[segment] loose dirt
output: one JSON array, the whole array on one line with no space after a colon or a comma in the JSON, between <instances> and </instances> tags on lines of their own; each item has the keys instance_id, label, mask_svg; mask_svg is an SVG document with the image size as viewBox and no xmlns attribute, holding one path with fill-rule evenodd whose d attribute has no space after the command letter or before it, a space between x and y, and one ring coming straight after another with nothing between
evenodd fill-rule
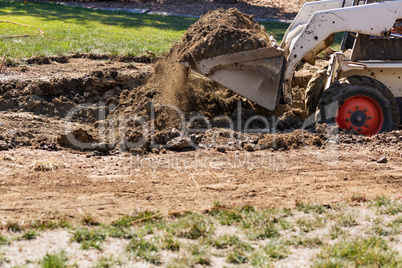
<instances>
[{"instance_id":1,"label":"loose dirt","mask_svg":"<svg viewBox=\"0 0 402 268\"><path fill-rule=\"evenodd\" d=\"M268 47L270 43L270 38L264 27L259 25L251 16L239 12L235 7L227 10L223 9L219 9L211 11L201 17L197 22L193 24L185 34L179 45L178 50L179 61L189 61L194 60L198 61L203 59L226 54L255 49L259 48Z\"/></svg>"},{"instance_id":2,"label":"loose dirt","mask_svg":"<svg viewBox=\"0 0 402 268\"><path fill-rule=\"evenodd\" d=\"M175 106L186 115L200 114L209 118L220 116L232 116L236 109L240 106L247 110L251 110L253 114L259 114L267 116L283 114L286 109L281 105L274 114L261 108L243 97L212 81L192 71L180 64L180 62L189 60L193 63L204 58L208 58L224 54L270 46L270 38L264 29L250 16L244 14L233 8L228 10L220 9L209 12L192 25L180 42L172 47L167 55L157 61L154 72L144 85L120 99L118 106L114 114L131 114L139 111L144 106L146 111L139 114L150 123L150 108L153 104L162 103ZM154 121L154 125L160 131L179 126L180 118L172 108L167 106L154 109L159 119Z\"/></svg>"},{"instance_id":3,"label":"loose dirt","mask_svg":"<svg viewBox=\"0 0 402 268\"><path fill-rule=\"evenodd\" d=\"M77 222L88 213L101 221L110 222L124 213L129 213L135 210L162 210L204 208L210 206L214 201L231 202L239 204L252 203L258 206L294 206L297 201L328 203L341 201L357 193L368 198L383 195L398 198L402 190L401 151L401 132L383 134L372 137L365 137L340 133L336 140L327 137L332 128L321 127L314 132L297 130L292 132L292 127L303 124L301 120L290 117L277 120L278 135L263 132L244 135L235 131L219 128L213 128L195 135L198 144L195 150L177 152L163 149L147 148L139 151L125 152L109 148L103 157L103 148L97 148L82 152L65 148L62 141L68 123L60 112L57 116L54 110L61 111L60 105L51 106L64 95L67 101L75 104L73 96L87 101L92 96L84 94L93 90L100 92L98 98L106 103L111 98L118 99L117 110L124 106L133 112L138 108L137 114L147 113L147 106L140 104L147 100L157 100L144 86L158 65L132 62L122 62L112 59L69 58L64 64L51 60L49 64L25 64L7 68L7 73L2 75L2 89L0 121L1 139L8 149L0 144L4 151L0 151L0 216L3 222L55 219L60 217ZM72 131L84 141L99 139L99 122L95 116L92 120L78 118L71 125ZM23 100L33 97L31 84L35 84L43 93L38 107L51 107L51 109L28 110ZM155 135L156 141L163 145L180 134L170 128L163 136ZM129 138L141 134L134 124L126 127L125 135ZM257 113L242 106L240 115L242 122ZM294 89L295 96L303 96L303 83ZM204 107L204 111L209 110L211 117L220 111ZM211 97L216 87L212 82L206 81L210 86ZM311 75L315 69L304 69L303 75ZM199 81L200 77L189 75L190 80ZM385 156L388 163L376 163ZM41 83L55 86L47 89ZM95 80L99 83L95 88L91 81ZM217 119L216 126L225 126ZM116 93L107 96L109 89Z\"/></svg>"},{"instance_id":4,"label":"loose dirt","mask_svg":"<svg viewBox=\"0 0 402 268\"><path fill-rule=\"evenodd\" d=\"M0 215L3 222L39 220L65 218L70 221L79 221L86 215L91 215L103 222L110 222L125 213L131 213L135 210L158 210L163 211L187 209L202 209L210 206L216 201L234 204L250 203L260 207L275 206L293 207L299 201L329 204L346 200L353 195L360 195L370 198L383 195L399 199L402 190L401 149L399 143L341 146L339 151L326 161L326 150L313 147L272 152L268 151L247 152L238 150L221 153L213 149L179 153L169 151L165 154L151 154L147 156L137 156L128 154L99 157L89 157L75 152L61 151L34 150L30 148L20 148L0 153ZM34 171L33 166L48 163L58 167L49 172ZM389 163L381 164L374 161L386 155Z\"/></svg>"},{"instance_id":5,"label":"loose dirt","mask_svg":"<svg viewBox=\"0 0 402 268\"><path fill-rule=\"evenodd\" d=\"M167 55L156 61L149 57L132 58L86 55L29 59L21 62L10 63L0 77L0 216L2 222L65 218L77 221L89 213L103 221L108 222L134 210L162 210L204 208L216 201L239 203L252 203L258 206L294 206L297 201L328 203L341 201L355 194L371 197L386 195L397 198L402 191L401 148L402 133L397 131L372 137L365 137L341 133L334 127L322 125L312 126L304 110L304 89L310 77L319 67L305 67L294 80L293 91L295 107L280 105L274 113L268 112L257 105L179 64L180 47L178 43ZM262 31L253 24L251 18L232 11L220 10L203 18L226 12L253 28L246 31ZM201 47L208 43L200 43L200 36L194 36ZM188 137L183 137L183 129L187 129ZM223 52L215 50L201 54ZM77 142L83 143L84 147L77 146Z\"/></svg>"}]
</instances>

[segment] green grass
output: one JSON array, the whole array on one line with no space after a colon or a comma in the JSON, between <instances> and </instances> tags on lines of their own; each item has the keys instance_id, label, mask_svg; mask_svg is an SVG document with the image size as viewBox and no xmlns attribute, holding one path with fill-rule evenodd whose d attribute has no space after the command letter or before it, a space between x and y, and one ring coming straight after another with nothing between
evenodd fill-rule
<instances>
[{"instance_id":1,"label":"green grass","mask_svg":"<svg viewBox=\"0 0 402 268\"><path fill-rule=\"evenodd\" d=\"M285 241L284 243L289 246L301 247L305 247L312 248L320 246L324 243L323 242L319 237L306 238L305 236L292 236L292 237L286 240Z\"/></svg>"},{"instance_id":2,"label":"green grass","mask_svg":"<svg viewBox=\"0 0 402 268\"><path fill-rule=\"evenodd\" d=\"M181 244L178 239L171 235L165 235L163 239L161 239L162 249L172 251L179 251L181 246Z\"/></svg>"},{"instance_id":3,"label":"green grass","mask_svg":"<svg viewBox=\"0 0 402 268\"><path fill-rule=\"evenodd\" d=\"M193 260L192 262L195 264L205 265L209 266L211 264L210 253L209 248L202 244L202 240L201 243L194 244L189 247L189 251Z\"/></svg>"},{"instance_id":4,"label":"green grass","mask_svg":"<svg viewBox=\"0 0 402 268\"><path fill-rule=\"evenodd\" d=\"M402 216L400 216L398 217L392 221L389 225L391 227L402 227Z\"/></svg>"},{"instance_id":5,"label":"green grass","mask_svg":"<svg viewBox=\"0 0 402 268\"><path fill-rule=\"evenodd\" d=\"M275 238L280 236L279 230L278 229L276 225L272 223L270 223L265 225L254 228L249 228L251 229L247 230L247 235L249 239L254 240L256 239L261 240L271 238Z\"/></svg>"},{"instance_id":6,"label":"green grass","mask_svg":"<svg viewBox=\"0 0 402 268\"><path fill-rule=\"evenodd\" d=\"M305 203L301 202L297 202L296 204L297 210L303 212L307 214L309 213L313 213L322 214L326 212L326 208L325 207L321 205Z\"/></svg>"},{"instance_id":7,"label":"green grass","mask_svg":"<svg viewBox=\"0 0 402 268\"><path fill-rule=\"evenodd\" d=\"M140 14L134 14L119 12L96 11L82 8L63 6L50 3L37 3L5 2L1 1L0 6L0 15L2 19L30 25L41 28L46 33L42 36L32 36L27 38L1 39L0 48L0 55L15 58L37 56L59 55L76 52L134 56L145 54L145 50L160 53L166 51L174 41L179 40L191 24L195 22L195 18L189 18ZM3 36L39 32L34 29L0 22L0 35Z\"/></svg>"},{"instance_id":8,"label":"green grass","mask_svg":"<svg viewBox=\"0 0 402 268\"><path fill-rule=\"evenodd\" d=\"M89 214L88 214L84 216L81 221L82 223L83 224L89 226L97 226L101 224L99 222L95 220L93 216Z\"/></svg>"},{"instance_id":9,"label":"green grass","mask_svg":"<svg viewBox=\"0 0 402 268\"><path fill-rule=\"evenodd\" d=\"M402 201L400 200L392 200L388 197L380 196L371 202L371 206L376 207L379 214L384 214L395 215L402 212Z\"/></svg>"},{"instance_id":10,"label":"green grass","mask_svg":"<svg viewBox=\"0 0 402 268\"><path fill-rule=\"evenodd\" d=\"M175 258L171 259L170 263L166 266L169 267L204 267L211 266L211 255L208 248L206 248L206 246L202 244L192 244L186 248L186 251L184 252L179 256Z\"/></svg>"},{"instance_id":11,"label":"green grass","mask_svg":"<svg viewBox=\"0 0 402 268\"><path fill-rule=\"evenodd\" d=\"M286 247L285 243L280 243L280 241L270 241L264 248L263 250L270 258L278 260L283 259L284 259L289 255L289 251L287 245Z\"/></svg>"},{"instance_id":12,"label":"green grass","mask_svg":"<svg viewBox=\"0 0 402 268\"><path fill-rule=\"evenodd\" d=\"M331 227L329 236L330 236L331 239L335 239L341 237L342 237L347 234L346 233L339 225L335 225Z\"/></svg>"},{"instance_id":13,"label":"green grass","mask_svg":"<svg viewBox=\"0 0 402 268\"><path fill-rule=\"evenodd\" d=\"M10 243L9 239L5 236L1 234L0 235L0 247L3 245L8 245Z\"/></svg>"},{"instance_id":14,"label":"green grass","mask_svg":"<svg viewBox=\"0 0 402 268\"><path fill-rule=\"evenodd\" d=\"M153 244L153 243L148 241L142 237L133 237L127 247L127 251L132 254L135 258L149 262L153 264L160 264L160 250L157 245Z\"/></svg>"},{"instance_id":15,"label":"green grass","mask_svg":"<svg viewBox=\"0 0 402 268\"><path fill-rule=\"evenodd\" d=\"M10 39L0 39L0 55L12 58L22 58L36 56L46 56L63 55L71 53L88 53L135 56L145 54L146 50L160 54L168 50L175 41L179 41L189 26L197 20L196 18L142 14L133 14L121 12L98 11L75 7L64 6L51 3L38 3L8 2L0 1L0 15L2 19L38 27L45 31L44 35ZM39 33L38 29L25 27L7 23L0 23L0 36L4 36ZM273 33L279 42L282 38L289 24L275 22L263 23L269 33Z\"/></svg>"},{"instance_id":16,"label":"green grass","mask_svg":"<svg viewBox=\"0 0 402 268\"><path fill-rule=\"evenodd\" d=\"M20 237L20 240L31 240L35 239L38 235L34 230L30 230L26 232Z\"/></svg>"},{"instance_id":17,"label":"green grass","mask_svg":"<svg viewBox=\"0 0 402 268\"><path fill-rule=\"evenodd\" d=\"M128 262L138 264L146 262L150 265L168 267L195 267L214 266L218 264L243 267L269 267L280 266L281 259L294 258L294 252L316 250L315 257L307 260L312 267L402 267L402 260L398 248L402 225L402 217L398 210L398 202L383 197L362 203L357 207L355 202L323 207L319 205L300 204L291 209L269 207L256 209L249 207L220 205L206 213L191 212L179 213L165 217L159 214L153 219L148 218L156 214L148 211L135 213L121 217L111 224L104 224L94 221L92 217L86 216L79 226L70 227L71 241L78 242L83 250L93 248L102 250L102 243L111 238L120 243L125 252L120 255L93 260L92 267L108 267L125 266ZM9 227L15 224L5 224L0 235L0 263L7 261L5 253L8 249L7 245L22 239L34 239L39 229L49 226L53 228L55 223L37 222L26 228L20 233L11 232ZM65 252L46 256L41 262L43 267L65 267L67 260ZM367 224L361 224L358 228L358 234L355 227L364 215L360 209L361 204L363 210L369 210L373 213L378 212L375 218L366 216ZM133 223L137 219L144 219L144 221ZM33 263L29 259L26 264Z\"/></svg>"},{"instance_id":18,"label":"green grass","mask_svg":"<svg viewBox=\"0 0 402 268\"><path fill-rule=\"evenodd\" d=\"M72 231L73 237L70 239L75 242L81 243L81 248L83 249L87 249L94 248L100 250L101 250L101 243L106 240L106 238L107 234L106 234L105 230L99 229L90 229L83 227L79 228L76 228L76 229Z\"/></svg>"},{"instance_id":19,"label":"green grass","mask_svg":"<svg viewBox=\"0 0 402 268\"><path fill-rule=\"evenodd\" d=\"M19 232L23 231L24 228L18 223L12 222L10 222L6 224L6 229L11 232Z\"/></svg>"},{"instance_id":20,"label":"green grass","mask_svg":"<svg viewBox=\"0 0 402 268\"><path fill-rule=\"evenodd\" d=\"M313 217L307 217L299 218L296 222L299 226L301 232L306 233L316 230L318 228L324 227L326 223L326 218L325 218L321 216L317 216Z\"/></svg>"},{"instance_id":21,"label":"green grass","mask_svg":"<svg viewBox=\"0 0 402 268\"><path fill-rule=\"evenodd\" d=\"M210 214L218 218L220 224L225 225L232 225L235 223L240 223L243 218L241 214L237 213L234 211L221 210L217 208L215 209L213 209Z\"/></svg>"},{"instance_id":22,"label":"green grass","mask_svg":"<svg viewBox=\"0 0 402 268\"><path fill-rule=\"evenodd\" d=\"M235 248L234 250L230 252L226 260L229 263L234 264L238 264L247 263L249 260L248 254L243 250L238 248Z\"/></svg>"},{"instance_id":23,"label":"green grass","mask_svg":"<svg viewBox=\"0 0 402 268\"><path fill-rule=\"evenodd\" d=\"M146 212L134 212L133 215L125 215L121 217L112 223L113 226L120 227L126 227L131 226L132 222L143 219L145 219L138 223L140 224L145 223L150 223L154 222L159 219L160 219L160 217L148 218L158 213L154 212L144 211Z\"/></svg>"},{"instance_id":24,"label":"green grass","mask_svg":"<svg viewBox=\"0 0 402 268\"><path fill-rule=\"evenodd\" d=\"M0 253L0 264L1 264L7 261L7 259L5 258L3 253L1 251Z\"/></svg>"},{"instance_id":25,"label":"green grass","mask_svg":"<svg viewBox=\"0 0 402 268\"><path fill-rule=\"evenodd\" d=\"M97 262L94 268L110 268L115 267L119 265L121 265L121 263L120 263L112 257L107 258L105 257L101 257Z\"/></svg>"},{"instance_id":26,"label":"green grass","mask_svg":"<svg viewBox=\"0 0 402 268\"><path fill-rule=\"evenodd\" d=\"M41 267L46 268L60 268L67 267L67 262L68 258L66 257L66 253L63 251L60 252L55 254L46 254L46 255L41 262Z\"/></svg>"},{"instance_id":27,"label":"green grass","mask_svg":"<svg viewBox=\"0 0 402 268\"><path fill-rule=\"evenodd\" d=\"M241 243L241 240L236 236L229 235L225 234L227 235L220 236L215 239L215 241L213 241L213 246L218 249L224 249Z\"/></svg>"},{"instance_id":28,"label":"green grass","mask_svg":"<svg viewBox=\"0 0 402 268\"><path fill-rule=\"evenodd\" d=\"M49 229L52 230L58 228L65 228L70 227L70 224L64 219L58 219L56 220L34 220L30 225L31 228L41 230L45 230Z\"/></svg>"},{"instance_id":29,"label":"green grass","mask_svg":"<svg viewBox=\"0 0 402 268\"><path fill-rule=\"evenodd\" d=\"M397 252L391 249L388 244L387 241L382 238L374 235L373 237L342 241L331 246L326 246L318 256L313 266L314 267L401 267L402 263L402 259L398 256Z\"/></svg>"},{"instance_id":30,"label":"green grass","mask_svg":"<svg viewBox=\"0 0 402 268\"><path fill-rule=\"evenodd\" d=\"M214 227L211 221L206 216L195 213L187 214L171 224L168 228L169 233L178 237L196 240L200 238L204 238L209 236L213 234Z\"/></svg>"},{"instance_id":31,"label":"green grass","mask_svg":"<svg viewBox=\"0 0 402 268\"><path fill-rule=\"evenodd\" d=\"M276 22L262 22L259 24L263 25L268 33L273 35L277 41L279 43L280 43L286 31L290 24L286 23Z\"/></svg>"},{"instance_id":32,"label":"green grass","mask_svg":"<svg viewBox=\"0 0 402 268\"><path fill-rule=\"evenodd\" d=\"M134 234L130 229L122 227L110 226L112 227L107 228L107 230L108 236L116 238L132 239L130 238L134 237Z\"/></svg>"}]
</instances>

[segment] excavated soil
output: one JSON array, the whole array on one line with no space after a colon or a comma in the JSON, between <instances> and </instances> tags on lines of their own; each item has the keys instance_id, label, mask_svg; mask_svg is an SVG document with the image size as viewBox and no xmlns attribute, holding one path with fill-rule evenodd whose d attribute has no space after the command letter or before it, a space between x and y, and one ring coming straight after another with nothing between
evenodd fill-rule
<instances>
[{"instance_id":1,"label":"excavated soil","mask_svg":"<svg viewBox=\"0 0 402 268\"><path fill-rule=\"evenodd\" d=\"M180 48L188 47L196 57L243 49L249 43L240 43L214 50L200 49L213 40L201 38L206 32L204 19L211 17L211 21L219 21L218 15L225 19L220 21L239 33L240 40L250 32L254 37L251 48L262 46L257 37L261 30L249 17L232 10L219 10L204 16L187 34L200 30L191 43L186 37L165 56L157 60L148 57L132 58L91 55L78 55L29 59L19 62L9 62L0 78L0 218L2 222L41 220L63 218L79 221L84 215L91 215L106 223L134 210L148 210L196 209L208 207L215 201L239 203L250 203L260 206L293 206L298 201L327 203L338 202L357 194L368 198L383 195L399 198L402 188L402 160L401 131L365 137L343 133L336 127L312 124L311 118L306 118L304 107L304 90L309 79L320 67L306 67L295 76L293 87L294 108L279 104L275 112L268 112L257 105L179 64L182 54ZM235 17L239 24L228 23Z\"/></svg>"},{"instance_id":2,"label":"excavated soil","mask_svg":"<svg viewBox=\"0 0 402 268\"><path fill-rule=\"evenodd\" d=\"M180 118L173 109L167 107L155 108L158 119L151 121L150 114L151 106L157 103L173 105L186 115L192 116L200 114L209 118L220 116L232 116L239 106L248 113L259 114L265 116L282 115L288 108L281 106L274 112L269 112L241 96L214 82L192 71L180 64L181 61L191 60L192 61L224 54L268 46L271 42L264 28L254 21L252 17L241 13L233 8L228 10L220 9L209 12L192 25L180 42L172 47L167 55L157 61L155 65L155 71L143 85L134 91L128 92L120 97L119 103L113 114L130 114L137 113L148 122L152 121L158 131L179 127ZM244 118L241 124L249 118ZM218 123L213 126L223 126Z\"/></svg>"},{"instance_id":3,"label":"excavated soil","mask_svg":"<svg viewBox=\"0 0 402 268\"><path fill-rule=\"evenodd\" d=\"M366 137L341 133L335 135L338 129L322 126L310 131L294 130L303 127L306 121L301 120L305 81L316 69L307 67L296 80L298 84L294 89L297 109L282 109L288 117L269 117L278 133L261 132L245 134L227 128L227 123L216 120L209 130L202 131L205 122L193 122L192 128L199 129L192 138L197 145L193 150L183 149L168 150L158 147L151 148L148 143L141 150L99 145L103 120L98 120L100 106L107 109L107 122L112 115L130 114L147 116L149 109L148 100L155 104L164 97L149 86L155 69L161 68L156 64L125 62L114 59L99 57L93 59L85 58L69 58L63 63L50 59L48 64L24 64L7 67L5 73L1 74L0 151L0 217L3 223L19 221L26 223L33 219L43 220L61 218L79 222L84 215L93 215L97 220L108 222L134 210L152 210L195 209L208 207L216 200L240 204L250 203L260 206L294 206L298 201L327 203L343 201L353 195L361 195L369 198L384 194L398 199L402 190L402 162L401 131ZM207 103L203 110L213 116L231 112L214 110L212 103L202 100L203 96L211 96L217 103L234 94L217 87L228 95L218 95L215 84L191 73L187 79L209 86L209 93L196 95L199 107ZM78 104L89 105L72 121L70 129L78 141L95 143L95 147L83 151L67 148L72 146L66 142L66 127L69 123L64 117L69 107ZM156 144L166 144L180 135L176 129L165 129L154 134ZM137 141L142 134L136 123L125 125L123 133L128 140ZM243 107L230 117L243 123L259 111ZM220 109L233 109L222 105ZM160 117L161 125L166 118Z\"/></svg>"},{"instance_id":4,"label":"excavated soil","mask_svg":"<svg viewBox=\"0 0 402 268\"><path fill-rule=\"evenodd\" d=\"M198 61L203 59L226 54L249 50L266 47L270 46L270 38L264 27L259 25L251 16L241 13L235 8L231 8L227 10L221 8L216 10L210 11L206 14L201 16L199 20L191 26L184 36L178 47L178 56L179 61L189 61L194 60Z\"/></svg>"}]
</instances>

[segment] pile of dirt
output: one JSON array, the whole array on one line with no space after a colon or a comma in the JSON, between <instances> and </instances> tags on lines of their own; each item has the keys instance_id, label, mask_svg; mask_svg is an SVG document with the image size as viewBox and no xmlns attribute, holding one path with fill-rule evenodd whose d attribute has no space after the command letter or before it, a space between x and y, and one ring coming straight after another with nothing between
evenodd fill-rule
<instances>
[{"instance_id":1,"label":"pile of dirt","mask_svg":"<svg viewBox=\"0 0 402 268\"><path fill-rule=\"evenodd\" d=\"M173 46L167 55L157 61L155 65L155 71L147 82L142 86L130 92L126 95L121 95L115 114L127 114L138 113L145 104L171 104L187 115L195 112L211 118L224 115L231 116L239 106L251 110L256 114L267 116L278 114L267 111L243 97L220 85L192 71L180 64L180 62L192 59L198 60L223 54L270 46L270 38L266 31L250 16L244 14L233 8L228 10L220 9L214 10L203 16L194 24L189 29L179 44ZM159 130L176 127L179 119L176 111L171 108L164 107L155 109L160 119L155 124ZM139 115L149 119L149 111L144 111ZM283 113L283 108L279 113Z\"/></svg>"},{"instance_id":2,"label":"pile of dirt","mask_svg":"<svg viewBox=\"0 0 402 268\"><path fill-rule=\"evenodd\" d=\"M266 47L270 46L270 37L266 32L264 27L259 25L252 16L246 15L240 12L235 8L231 8L227 10L221 8L210 12L201 17L197 22L193 24L185 34L179 45L178 51L179 61L184 61L199 60L225 54Z\"/></svg>"},{"instance_id":3,"label":"pile of dirt","mask_svg":"<svg viewBox=\"0 0 402 268\"><path fill-rule=\"evenodd\" d=\"M110 70L106 72L98 70L78 78L57 78L46 80L41 79L27 80L22 81L18 79L10 80L6 82L0 83L0 106L1 110L21 111L27 111L39 115L56 116L62 118L66 117L71 110L78 105L86 105L85 109L81 109L74 117L80 121L93 123L99 119L98 110L101 103L105 105L118 104L117 99L124 90L130 90L142 84L144 74L138 73L134 76L126 76L114 70Z\"/></svg>"},{"instance_id":4,"label":"pile of dirt","mask_svg":"<svg viewBox=\"0 0 402 268\"><path fill-rule=\"evenodd\" d=\"M67 57L33 58L26 61L24 65L9 67L9 73L0 75L0 110L11 112L28 112L51 119L43 128L49 127L54 128L53 123L58 126L52 135L48 135L42 130L29 135L29 130L21 132L14 139L11 132L2 138L10 147L56 143L62 147L77 148L68 142L62 126L70 111L80 107L73 117L73 121L82 124L72 129L71 135L79 141L85 142L100 141L106 149L99 148L100 151L140 149L145 152L153 151L152 139L159 145L173 144L175 148L191 147L189 141L181 138L179 132L184 126L189 128L198 135L190 141L195 144L204 143L213 145L216 134L220 128L229 128L233 131L241 131L245 128L265 130L267 127L263 120L248 121L251 117L261 116L274 123L277 130L285 132L302 127L304 114L302 109L291 109L286 105L279 105L275 111L271 112L211 80L183 66L179 63L188 51L197 59L243 50L252 49L269 45L269 35L249 16L245 15L234 9L225 10L219 9L208 13L190 28L181 42L173 46L168 53L150 66L149 58L132 58L130 63L123 63L125 59L108 57L104 55L74 55ZM147 136L139 148L129 148L124 144L123 139L134 145L144 139L144 128L154 130L153 136ZM294 92L296 102L304 103L304 92L299 88ZM238 149L242 149L246 143L240 135L235 138L240 141ZM257 143L262 137L244 138L253 140ZM218 128L205 133L201 132L211 128ZM186 126L180 121L186 119ZM285 114L282 119L277 118ZM284 148L290 147L278 145Z\"/></svg>"}]
</instances>

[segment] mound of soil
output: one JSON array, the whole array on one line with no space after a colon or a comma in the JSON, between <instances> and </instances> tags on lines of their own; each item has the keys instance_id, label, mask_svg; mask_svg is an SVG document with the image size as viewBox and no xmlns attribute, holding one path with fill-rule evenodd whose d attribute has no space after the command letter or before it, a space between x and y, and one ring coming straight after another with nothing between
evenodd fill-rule
<instances>
[{"instance_id":1,"label":"mound of soil","mask_svg":"<svg viewBox=\"0 0 402 268\"><path fill-rule=\"evenodd\" d=\"M57 116L62 118L67 116L73 107L80 105L87 105L86 109L82 109L78 115L81 121L94 123L97 119L98 104L102 102L107 105L114 104L118 102L116 98L126 89L131 89L141 84L144 74L140 73L136 73L131 76L126 76L114 70L110 70L105 72L98 70L78 78L55 78L47 80L41 79L37 79L21 81L17 79L7 81L0 84L0 110L22 110L31 112L37 115Z\"/></svg>"},{"instance_id":2,"label":"mound of soil","mask_svg":"<svg viewBox=\"0 0 402 268\"><path fill-rule=\"evenodd\" d=\"M74 145L69 143L66 138L69 133L80 142L92 142L106 145L107 150L117 150L124 151L135 149L148 152L153 151L152 139L159 145L166 145L174 139L178 138L176 146L187 143L179 135L182 127L189 127L197 135L191 139L195 144L202 143L208 146L214 142L216 131L212 129L209 134L202 133L207 128L231 128L238 132L246 126L251 129L265 129L266 125L260 120L248 122L250 118L260 114L273 124L277 116L286 115L283 120L278 120L277 129L281 131L293 130L301 127L304 114L302 109L291 109L286 105L279 105L275 112L270 112L219 84L185 67L179 63L186 53L197 59L266 46L270 45L269 37L252 17L241 13L236 9L219 9L208 13L189 29L181 43L174 45L166 55L155 62L148 57L130 58L115 58L105 55L74 55L67 57L32 58L21 64L7 67L7 72L0 74L0 111L6 112L0 122L5 131L11 121L7 116L7 112L20 113L18 120L30 121L21 114L26 111L36 116L31 122L43 118L51 122L36 132L29 131L11 132L0 136L6 147L15 147L27 145L40 146L50 144L77 149ZM144 137L144 128L156 130L152 135L147 135L140 148L126 147L124 140L137 145ZM63 126L71 111L75 111L72 120L76 124L68 134ZM304 94L302 89L294 88L296 102L304 103ZM269 147L270 141L257 144L262 137L253 137L255 149ZM293 141L288 145L278 144L277 148L290 148ZM243 138L239 136L239 150L244 146ZM52 135L45 134L48 128L53 130ZM102 147L92 150L105 151ZM182 118L186 119L185 125L182 124Z\"/></svg>"},{"instance_id":3,"label":"mound of soil","mask_svg":"<svg viewBox=\"0 0 402 268\"><path fill-rule=\"evenodd\" d=\"M241 13L233 8L228 10L220 9L214 10L203 16L188 30L180 43L172 47L167 55L157 61L155 65L155 71L146 83L134 90L121 95L115 114L127 114L138 113L146 105L159 103L173 105L185 114L198 113L211 118L224 115L231 116L238 107L239 102L243 108L251 110L255 113L267 116L274 115L248 100L213 81L195 73L183 66L178 62L193 59L198 60L224 54L270 46L270 39L264 28L259 25L252 17ZM179 119L177 112L171 108L163 107L156 110L160 120L154 122L158 130L175 127ZM139 114L149 121L149 110Z\"/></svg>"},{"instance_id":4,"label":"mound of soil","mask_svg":"<svg viewBox=\"0 0 402 268\"><path fill-rule=\"evenodd\" d=\"M185 34L178 48L179 61L184 61L199 60L225 54L266 47L270 46L270 37L266 32L264 27L259 25L253 18L253 16L246 15L240 12L235 8L231 8L227 10L221 8L210 12L201 17L197 22L193 24Z\"/></svg>"}]
</instances>

